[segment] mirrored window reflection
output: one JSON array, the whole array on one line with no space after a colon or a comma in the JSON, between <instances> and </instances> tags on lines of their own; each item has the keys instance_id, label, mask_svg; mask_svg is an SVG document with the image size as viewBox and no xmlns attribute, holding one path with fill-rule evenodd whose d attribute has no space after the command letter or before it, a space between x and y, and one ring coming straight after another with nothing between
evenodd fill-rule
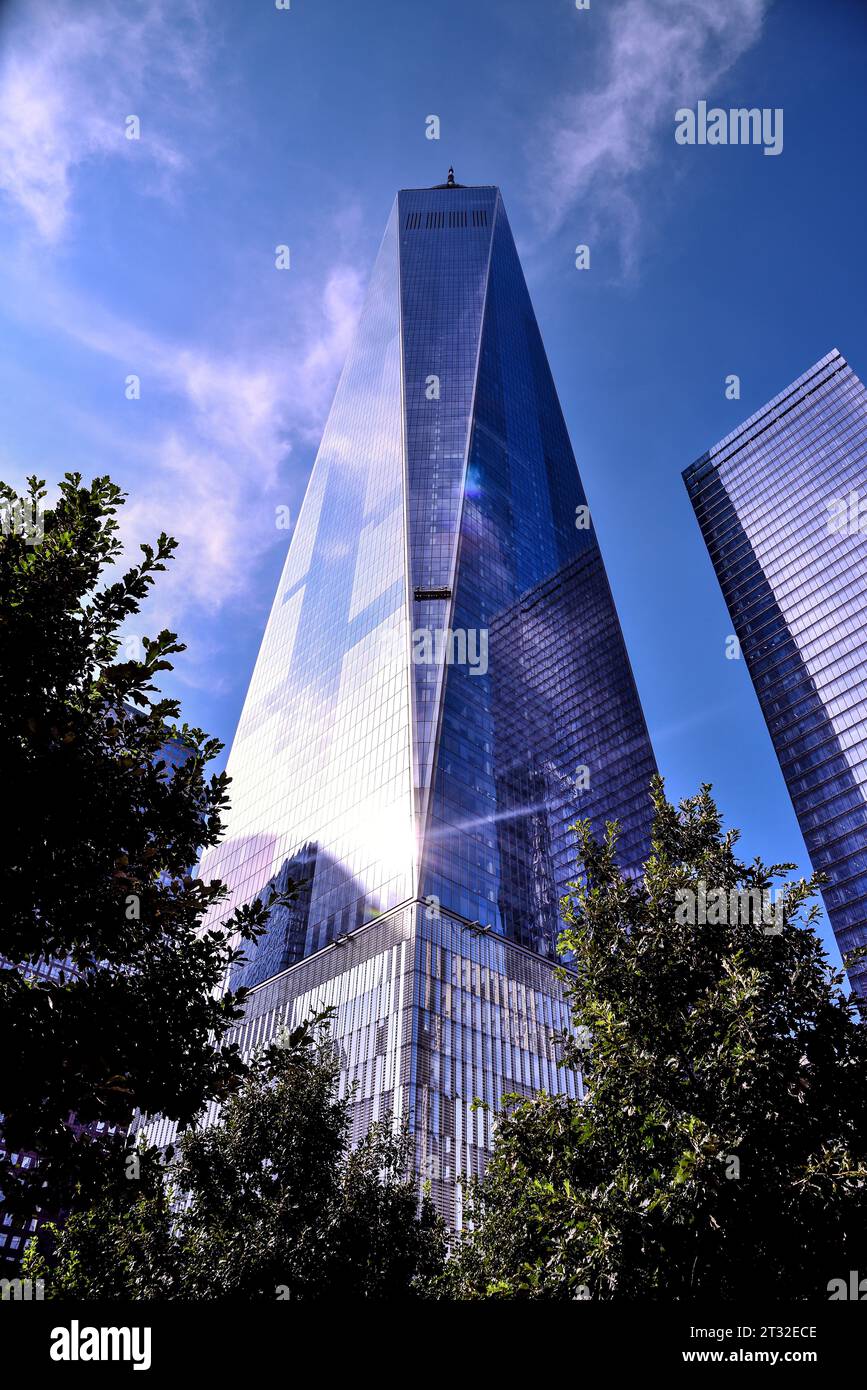
<instances>
[{"instance_id":1,"label":"mirrored window reflection","mask_svg":"<svg viewBox=\"0 0 867 1390\"><path fill-rule=\"evenodd\" d=\"M687 470L684 477L774 744L814 868L827 874L830 881L822 895L842 954L867 941L867 650L867 391L837 351L828 355ZM848 972L855 991L867 994L867 960Z\"/></svg>"}]
</instances>

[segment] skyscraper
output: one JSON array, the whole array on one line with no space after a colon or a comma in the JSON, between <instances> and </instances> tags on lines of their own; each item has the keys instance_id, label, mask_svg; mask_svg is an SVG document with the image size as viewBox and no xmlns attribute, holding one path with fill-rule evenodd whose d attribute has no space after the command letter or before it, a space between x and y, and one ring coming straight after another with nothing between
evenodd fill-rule
<instances>
[{"instance_id":1,"label":"skyscraper","mask_svg":"<svg viewBox=\"0 0 867 1390\"><path fill-rule=\"evenodd\" d=\"M685 470L684 478L773 741L814 869L829 876L823 898L842 953L867 943L867 562L867 391L840 354L834 350ZM867 996L867 960L849 969L853 990Z\"/></svg>"},{"instance_id":2,"label":"skyscraper","mask_svg":"<svg viewBox=\"0 0 867 1390\"><path fill-rule=\"evenodd\" d=\"M291 543L229 759L232 809L224 842L205 856L201 874L225 879L237 904L290 877L302 888L234 979L255 986L238 1040L247 1048L326 1003L333 1003L345 1085L355 1085L355 1131L392 1112L407 1116L416 1137L418 1164L448 1220L460 1220L456 1178L479 1170L490 1141L491 1116L471 1103L478 1097L495 1108L505 1091L574 1090L577 1081L558 1068L553 1034L568 1022L554 964L559 900L576 871L571 823L587 816L601 833L608 818L621 821L621 861L628 872L640 865L650 843L648 783L655 766L621 631L549 368L498 188L459 186L450 172L448 184L399 193L389 218L352 348L345 364Z\"/></svg>"}]
</instances>

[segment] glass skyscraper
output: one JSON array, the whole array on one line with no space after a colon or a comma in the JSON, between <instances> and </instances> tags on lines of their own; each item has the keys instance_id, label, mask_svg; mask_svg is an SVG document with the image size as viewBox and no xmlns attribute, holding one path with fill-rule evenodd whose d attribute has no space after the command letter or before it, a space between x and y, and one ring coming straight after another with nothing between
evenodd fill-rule
<instances>
[{"instance_id":1,"label":"glass skyscraper","mask_svg":"<svg viewBox=\"0 0 867 1390\"><path fill-rule=\"evenodd\" d=\"M867 391L840 354L834 350L684 471L684 478L773 741L814 869L829 876L822 895L842 953L867 943L867 513ZM848 969L854 991L867 996L867 959Z\"/></svg>"},{"instance_id":2,"label":"glass skyscraper","mask_svg":"<svg viewBox=\"0 0 867 1390\"><path fill-rule=\"evenodd\" d=\"M648 852L653 754L577 468L499 190L459 186L450 174L447 185L400 191L392 210L290 546L230 756L231 810L224 842L204 857L201 874L226 880L235 904L291 879L301 888L233 978L254 987L239 1039L248 1048L325 1004L333 1004L345 1087L354 1087L356 1132L392 1112L409 1118L420 1170L449 1222L460 1221L460 1176L479 1171L490 1144L491 1117L474 1099L496 1106L506 1091L575 1091L577 1080L557 1067L554 1034L568 1023L555 965L559 899L576 872L572 823L587 816L601 834L607 819L620 820L622 867L634 873Z\"/></svg>"}]
</instances>

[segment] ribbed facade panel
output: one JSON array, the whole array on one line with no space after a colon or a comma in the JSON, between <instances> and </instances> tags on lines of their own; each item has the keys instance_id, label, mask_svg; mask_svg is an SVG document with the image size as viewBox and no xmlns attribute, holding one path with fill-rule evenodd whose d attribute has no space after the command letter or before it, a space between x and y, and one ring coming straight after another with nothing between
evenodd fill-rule
<instances>
[{"instance_id":1,"label":"ribbed facade panel","mask_svg":"<svg viewBox=\"0 0 867 1390\"><path fill-rule=\"evenodd\" d=\"M840 353L834 350L686 470L685 481L776 751L813 866L829 878L822 895L842 954L867 943L867 508L867 391ZM854 991L867 995L867 960L849 968Z\"/></svg>"}]
</instances>

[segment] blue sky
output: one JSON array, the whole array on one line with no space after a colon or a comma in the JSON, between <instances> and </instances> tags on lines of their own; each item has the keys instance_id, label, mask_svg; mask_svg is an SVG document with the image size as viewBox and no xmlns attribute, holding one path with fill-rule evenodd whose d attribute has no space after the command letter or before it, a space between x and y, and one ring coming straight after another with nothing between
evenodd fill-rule
<instances>
[{"instance_id":1,"label":"blue sky","mask_svg":"<svg viewBox=\"0 0 867 1390\"><path fill-rule=\"evenodd\" d=\"M297 512L356 314L396 188L442 182L451 163L460 181L501 185L596 523L659 760L673 797L711 780L729 823L742 827L745 857L808 860L744 664L724 658L730 623L681 481L680 470L833 346L864 379L867 368L863 69L867 55L867 5L847 0L595 0L581 12L571 0L293 0L287 12L267 0L80 0L73 6L14 0L0 7L0 475L14 483L33 471L53 482L67 469L110 473L130 491L123 530L132 545L165 529L182 541L179 558L148 608L142 632L169 624L190 645L169 685L190 719L230 742L287 545L275 509ZM675 111L704 99L711 105L784 108L784 149L774 158L755 147L683 147L674 142ZM291 271L274 269L275 245L291 246ZM591 245L591 270L575 270L576 244ZM724 398L728 373L741 377L741 400ZM127 375L141 377L141 400L125 399ZM141 139L125 138L127 116L140 117ZM425 138L428 115L440 117L440 140Z\"/></svg>"}]
</instances>

